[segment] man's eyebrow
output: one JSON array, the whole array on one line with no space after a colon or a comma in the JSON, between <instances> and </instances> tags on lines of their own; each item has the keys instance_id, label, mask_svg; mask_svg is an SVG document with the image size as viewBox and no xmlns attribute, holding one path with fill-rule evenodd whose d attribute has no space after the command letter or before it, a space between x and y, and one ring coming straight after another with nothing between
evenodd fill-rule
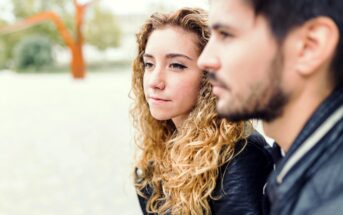
<instances>
[{"instance_id":1,"label":"man's eyebrow","mask_svg":"<svg viewBox=\"0 0 343 215\"><path fill-rule=\"evenodd\" d=\"M192 61L193 59L186 55L177 53L169 53L171 54L167 54L166 57L169 58L182 57Z\"/></svg>"},{"instance_id":2,"label":"man's eyebrow","mask_svg":"<svg viewBox=\"0 0 343 215\"><path fill-rule=\"evenodd\" d=\"M231 27L227 25L225 25L221 23L213 23L215 24L211 25L211 29L213 30L226 29L231 29Z\"/></svg>"}]
</instances>

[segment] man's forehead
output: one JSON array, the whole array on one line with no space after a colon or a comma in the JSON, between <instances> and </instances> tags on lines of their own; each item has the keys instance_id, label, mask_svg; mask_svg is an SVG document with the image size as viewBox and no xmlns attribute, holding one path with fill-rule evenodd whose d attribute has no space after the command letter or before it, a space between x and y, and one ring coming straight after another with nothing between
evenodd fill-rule
<instances>
[{"instance_id":1,"label":"man's forehead","mask_svg":"<svg viewBox=\"0 0 343 215\"><path fill-rule=\"evenodd\" d=\"M247 3L243 0L210 0L210 4L209 21L211 27L214 25L223 25L232 27L239 26L248 24L254 22L255 14L253 8Z\"/></svg>"},{"instance_id":2,"label":"man's forehead","mask_svg":"<svg viewBox=\"0 0 343 215\"><path fill-rule=\"evenodd\" d=\"M210 8L216 5L220 5L220 7L230 8L234 8L243 7L247 9L252 11L253 12L255 11L254 7L251 1L249 0L209 0L209 2Z\"/></svg>"}]
</instances>

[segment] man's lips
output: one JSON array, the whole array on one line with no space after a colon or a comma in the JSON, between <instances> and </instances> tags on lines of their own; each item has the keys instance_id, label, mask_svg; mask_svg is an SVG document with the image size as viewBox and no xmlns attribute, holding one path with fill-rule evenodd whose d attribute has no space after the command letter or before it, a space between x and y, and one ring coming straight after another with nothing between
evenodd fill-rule
<instances>
[{"instance_id":1,"label":"man's lips","mask_svg":"<svg viewBox=\"0 0 343 215\"><path fill-rule=\"evenodd\" d=\"M212 90L213 94L218 97L220 97L220 95L224 93L224 92L229 90L228 87L225 86L225 85L215 81L211 81L212 87L213 87Z\"/></svg>"},{"instance_id":2,"label":"man's lips","mask_svg":"<svg viewBox=\"0 0 343 215\"><path fill-rule=\"evenodd\" d=\"M224 89L228 89L228 87L224 84L217 81L213 81L211 80L210 82L213 87L223 88Z\"/></svg>"}]
</instances>

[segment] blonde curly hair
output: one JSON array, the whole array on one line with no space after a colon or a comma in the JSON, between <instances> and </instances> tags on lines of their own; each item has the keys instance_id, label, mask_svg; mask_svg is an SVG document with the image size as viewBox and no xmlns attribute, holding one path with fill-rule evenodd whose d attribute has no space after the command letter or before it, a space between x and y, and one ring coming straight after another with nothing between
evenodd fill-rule
<instances>
[{"instance_id":1,"label":"blonde curly hair","mask_svg":"<svg viewBox=\"0 0 343 215\"><path fill-rule=\"evenodd\" d=\"M137 35L138 53L133 64L132 91L134 103L130 113L136 130L135 141L138 147L137 160L135 164L134 176L137 193L144 198L148 198L146 209L148 213L167 214L211 214L209 203L210 198L215 199L220 197L212 196L219 173L219 167L231 160L237 153L234 148L238 140L246 139L252 125L243 122L235 123L219 118L216 112L216 100L212 93L212 87L205 75L202 80L198 99L196 105L180 128L177 129L171 120L161 121L154 119L150 113L148 104L144 96L143 83L144 66L143 61L143 56L148 39L152 32L157 29L176 26L197 35L199 51L199 55L207 43L210 35L207 24L207 14L203 9L189 8L184 8L175 12L165 14L155 13L146 21ZM141 191L147 187L151 188L152 192L149 198Z\"/></svg>"}]
</instances>

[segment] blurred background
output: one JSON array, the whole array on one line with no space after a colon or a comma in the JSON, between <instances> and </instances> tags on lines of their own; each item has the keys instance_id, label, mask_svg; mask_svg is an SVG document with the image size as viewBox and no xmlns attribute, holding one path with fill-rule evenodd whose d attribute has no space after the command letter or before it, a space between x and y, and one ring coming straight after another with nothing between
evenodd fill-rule
<instances>
[{"instance_id":1,"label":"blurred background","mask_svg":"<svg viewBox=\"0 0 343 215\"><path fill-rule=\"evenodd\" d=\"M155 11L168 11L184 6L193 6L208 8L207 0L100 0L96 1L50 0L0 0L0 215L20 215L24 214L35 215L78 215L141 214L131 179L134 146L133 133L128 113L131 102L128 96L130 88L131 62L135 54L135 34L147 16ZM69 66L76 62L74 70Z\"/></svg>"}]
</instances>

